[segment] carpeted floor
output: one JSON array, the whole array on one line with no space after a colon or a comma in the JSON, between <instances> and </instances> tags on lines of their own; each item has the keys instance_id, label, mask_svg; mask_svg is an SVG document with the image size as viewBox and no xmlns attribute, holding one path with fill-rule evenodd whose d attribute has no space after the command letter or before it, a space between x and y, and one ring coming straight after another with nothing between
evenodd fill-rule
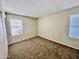
<instances>
[{"instance_id":1,"label":"carpeted floor","mask_svg":"<svg viewBox=\"0 0 79 59\"><path fill-rule=\"evenodd\" d=\"M36 37L34 38L20 42L10 45L9 46L9 58L7 59L79 59L79 51L65 46L51 41L38 37Z\"/></svg>"}]
</instances>

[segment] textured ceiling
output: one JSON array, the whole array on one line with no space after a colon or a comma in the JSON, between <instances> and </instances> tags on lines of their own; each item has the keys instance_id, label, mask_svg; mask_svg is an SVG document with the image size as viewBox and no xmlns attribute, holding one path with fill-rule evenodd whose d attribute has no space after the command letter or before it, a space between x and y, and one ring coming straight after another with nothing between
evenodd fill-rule
<instances>
[{"instance_id":1,"label":"textured ceiling","mask_svg":"<svg viewBox=\"0 0 79 59\"><path fill-rule=\"evenodd\" d=\"M42 17L52 13L58 12L62 10L63 10L74 7L79 5L79 0L4 0L4 7L5 11L12 13L23 15L33 17Z\"/></svg>"}]
</instances>

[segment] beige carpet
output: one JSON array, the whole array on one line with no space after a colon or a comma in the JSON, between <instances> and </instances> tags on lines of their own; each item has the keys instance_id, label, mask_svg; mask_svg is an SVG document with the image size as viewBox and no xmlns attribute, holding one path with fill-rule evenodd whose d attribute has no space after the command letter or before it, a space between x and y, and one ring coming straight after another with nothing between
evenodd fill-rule
<instances>
[{"instance_id":1,"label":"beige carpet","mask_svg":"<svg viewBox=\"0 0 79 59\"><path fill-rule=\"evenodd\" d=\"M65 46L60 44L58 44L54 42L38 37L37 37L27 40L17 43L13 44L9 46L9 58L7 59L79 59L79 51Z\"/></svg>"}]
</instances>

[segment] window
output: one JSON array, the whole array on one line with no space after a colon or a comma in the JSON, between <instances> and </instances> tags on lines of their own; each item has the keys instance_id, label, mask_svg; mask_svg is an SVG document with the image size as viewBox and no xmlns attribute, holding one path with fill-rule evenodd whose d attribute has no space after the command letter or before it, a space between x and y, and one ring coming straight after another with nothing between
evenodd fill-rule
<instances>
[{"instance_id":1,"label":"window","mask_svg":"<svg viewBox=\"0 0 79 59\"><path fill-rule=\"evenodd\" d=\"M70 18L70 22L69 33L69 37L79 39L79 14L75 14L77 15L71 15Z\"/></svg>"},{"instance_id":2,"label":"window","mask_svg":"<svg viewBox=\"0 0 79 59\"><path fill-rule=\"evenodd\" d=\"M11 21L10 19L10 24L11 32L12 36L16 36L24 34L23 33L23 21L22 20L12 19Z\"/></svg>"}]
</instances>

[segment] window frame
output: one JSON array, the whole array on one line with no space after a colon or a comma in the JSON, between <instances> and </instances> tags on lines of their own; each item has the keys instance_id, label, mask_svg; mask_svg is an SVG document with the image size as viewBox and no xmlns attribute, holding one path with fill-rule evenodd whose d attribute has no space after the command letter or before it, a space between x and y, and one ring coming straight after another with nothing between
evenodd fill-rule
<instances>
[{"instance_id":1,"label":"window frame","mask_svg":"<svg viewBox=\"0 0 79 59\"><path fill-rule=\"evenodd\" d=\"M9 24L10 22L10 28L11 36L14 37L20 36L24 34L24 25L23 20L19 19L11 18ZM21 22L21 26L22 24L21 29L22 27L22 32L18 34L14 35L13 36L12 31L11 20L14 21L12 20L16 21L14 20L20 20ZM20 29L20 26L19 27ZM15 27L14 26L14 28L15 28ZM16 27L16 29L17 29L17 28Z\"/></svg>"}]
</instances>

